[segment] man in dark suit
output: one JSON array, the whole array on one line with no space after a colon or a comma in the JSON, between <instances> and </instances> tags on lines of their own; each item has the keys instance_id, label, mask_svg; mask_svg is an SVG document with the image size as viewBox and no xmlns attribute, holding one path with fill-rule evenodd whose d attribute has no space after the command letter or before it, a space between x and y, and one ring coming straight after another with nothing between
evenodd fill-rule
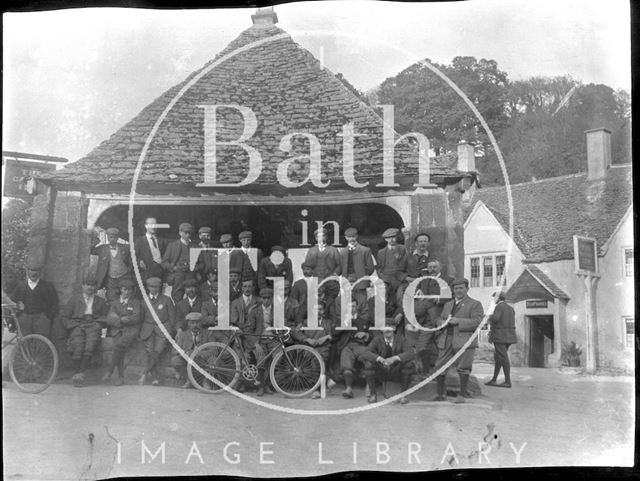
<instances>
[{"instance_id":1,"label":"man in dark suit","mask_svg":"<svg viewBox=\"0 0 640 481\"><path fill-rule=\"evenodd\" d=\"M201 283L205 283L207 279L207 273L218 269L217 254L217 250L203 250L198 253L198 257L193 270L196 280ZM199 229L199 234L200 242L194 247L206 249L211 249L214 247L211 237L212 228L205 226Z\"/></svg>"},{"instance_id":2,"label":"man in dark suit","mask_svg":"<svg viewBox=\"0 0 640 481\"><path fill-rule=\"evenodd\" d=\"M251 278L256 282L259 268L263 259L263 254L261 249L255 249L251 246L253 235L251 231L245 230L238 235L238 238L241 244L240 251L243 257L242 266L243 271L242 276L243 279L247 279ZM251 254L253 250L255 250L256 255L255 266L251 260Z\"/></svg>"},{"instance_id":3,"label":"man in dark suit","mask_svg":"<svg viewBox=\"0 0 640 481\"><path fill-rule=\"evenodd\" d=\"M352 326L356 328L356 331L344 331L338 334L337 344L337 348L340 358L340 367L345 383L345 389L341 395L345 398L354 398L352 387L356 368L356 361L358 357L366 348L373 336L368 329L373 325L372 318L365 314L356 300L351 300Z\"/></svg>"},{"instance_id":4,"label":"man in dark suit","mask_svg":"<svg viewBox=\"0 0 640 481\"><path fill-rule=\"evenodd\" d=\"M446 323L446 327L438 331L437 336L438 356L436 360L435 371L439 370L443 366L456 354L473 335L483 318L484 311L480 302L467 296L469 283L467 279L459 279L452 282L454 298L446 303L442 311L440 318L436 319L436 326L440 327ZM478 345L476 337L454 364L459 375L460 381L460 395L456 397L456 403L464 403L466 398L470 397L466 390L474 359L475 349ZM437 396L432 400L437 401L445 400L445 387L446 371L437 377Z\"/></svg>"},{"instance_id":5,"label":"man in dark suit","mask_svg":"<svg viewBox=\"0 0 640 481\"><path fill-rule=\"evenodd\" d=\"M143 308L144 312L140 335L140 339L143 343L147 356L146 366L139 380L139 385L144 385L147 379L151 378L152 385L156 386L160 384L159 374L157 371L157 364L167 345L168 341L161 329L157 325L152 313L145 302ZM147 279L147 285L149 297L154 312L167 331L170 336L174 336L175 311L175 307L171 298L160 293L162 282L160 278L152 277Z\"/></svg>"},{"instance_id":6,"label":"man in dark suit","mask_svg":"<svg viewBox=\"0 0 640 481\"><path fill-rule=\"evenodd\" d=\"M292 286L290 295L293 300L296 300L302 311L302 316L306 318L308 287L305 279L313 276L313 267L305 262L303 262L301 266L303 274L303 277L295 281Z\"/></svg>"},{"instance_id":7,"label":"man in dark suit","mask_svg":"<svg viewBox=\"0 0 640 481\"><path fill-rule=\"evenodd\" d=\"M79 387L83 386L85 381L84 373L87 369L91 358L100 342L102 326L105 322L109 309L106 301L95 294L97 282L93 279L85 279L82 284L82 293L73 295L62 311L61 317L63 324L69 332L69 343L75 372L72 378L73 385Z\"/></svg>"},{"instance_id":8,"label":"man in dark suit","mask_svg":"<svg viewBox=\"0 0 640 481\"><path fill-rule=\"evenodd\" d=\"M239 268L232 267L229 272L229 279L230 285L229 289L230 299L230 303L231 303L242 295L241 269Z\"/></svg>"},{"instance_id":9,"label":"man in dark suit","mask_svg":"<svg viewBox=\"0 0 640 481\"><path fill-rule=\"evenodd\" d=\"M327 232L325 228L314 231L317 244L308 249L304 262L313 269L313 274L321 280L329 276L341 274L340 258L338 250L334 247L326 243Z\"/></svg>"},{"instance_id":10,"label":"man in dark suit","mask_svg":"<svg viewBox=\"0 0 640 481\"><path fill-rule=\"evenodd\" d=\"M185 293L185 297L176 304L176 325L177 329L182 330L186 329L187 326L186 317L189 313L194 312L200 313L202 309L202 299L199 294L198 283L193 277L185 279L184 283Z\"/></svg>"},{"instance_id":11,"label":"man in dark suit","mask_svg":"<svg viewBox=\"0 0 640 481\"><path fill-rule=\"evenodd\" d=\"M490 329L488 341L494 344L494 373L492 379L484 384L492 386L511 388L510 367L508 352L509 345L517 343L515 324L515 312L513 308L505 302L505 295L501 290L493 294L496 303L494 311L488 319ZM502 367L504 373L505 381L498 385L496 381Z\"/></svg>"},{"instance_id":12,"label":"man in dark suit","mask_svg":"<svg viewBox=\"0 0 640 481\"><path fill-rule=\"evenodd\" d=\"M262 259L257 275L258 281L258 288L262 289L266 287L273 288L273 281L267 278L270 277L282 277L289 282L293 282L293 273L291 260L287 257L285 249L281 246L273 246L271 250L271 256L266 258Z\"/></svg>"},{"instance_id":13,"label":"man in dark suit","mask_svg":"<svg viewBox=\"0 0 640 481\"><path fill-rule=\"evenodd\" d=\"M395 326L387 324L382 335L375 336L369 345L360 354L358 358L364 362L366 379L369 390L368 403L377 403L377 381L400 381L401 391L407 391L414 367L412 362L414 358L414 352L406 339L401 334L394 332ZM407 404L408 398L404 397L400 399L400 404Z\"/></svg>"},{"instance_id":14,"label":"man in dark suit","mask_svg":"<svg viewBox=\"0 0 640 481\"><path fill-rule=\"evenodd\" d=\"M428 233L419 233L415 238L415 250L409 255L407 263L408 282L420 277L429 275L428 264L430 257L428 249L431 239Z\"/></svg>"},{"instance_id":15,"label":"man in dark suit","mask_svg":"<svg viewBox=\"0 0 640 481\"><path fill-rule=\"evenodd\" d=\"M13 289L7 296L16 303L18 324L23 335L39 334L49 338L51 333L51 326L58 314L59 304L57 292L51 283L42 279L42 265L31 260L27 266L25 279L18 281Z\"/></svg>"},{"instance_id":16,"label":"man in dark suit","mask_svg":"<svg viewBox=\"0 0 640 481\"><path fill-rule=\"evenodd\" d=\"M255 308L251 310L249 314L250 320L249 324L255 326L254 331L255 335L262 335L269 334L269 328L274 326L273 289L267 287L260 289L260 294L261 304ZM256 361L258 361L279 344L277 340L267 337L263 338L253 337L248 340L248 344L255 350ZM272 357L261 366L257 379L259 383L257 392L257 396L262 396L273 392L269 383L269 371Z\"/></svg>"},{"instance_id":17,"label":"man in dark suit","mask_svg":"<svg viewBox=\"0 0 640 481\"><path fill-rule=\"evenodd\" d=\"M193 229L190 223L182 223L179 227L179 239L168 244L162 259L162 265L167 274L167 282L172 288L171 296L175 303L179 302L184 296L184 282L190 272L190 258L191 236Z\"/></svg>"},{"instance_id":18,"label":"man in dark suit","mask_svg":"<svg viewBox=\"0 0 640 481\"><path fill-rule=\"evenodd\" d=\"M383 232L383 237L388 245L378 252L376 269L379 277L386 284L387 303L397 303L396 298L399 289L405 282L407 275L407 269L408 257L407 252L404 246L398 245L397 238L399 234L399 230L395 228L389 228Z\"/></svg>"},{"instance_id":19,"label":"man in dark suit","mask_svg":"<svg viewBox=\"0 0 640 481\"><path fill-rule=\"evenodd\" d=\"M255 325L251 325L251 318L249 314L251 311L261 305L259 298L254 295L254 281L249 279L242 282L242 295L232 302L230 308L230 324L240 329L241 333L250 334L255 333ZM253 347L252 338L246 337L243 341L243 345L245 349L250 349Z\"/></svg>"},{"instance_id":20,"label":"man in dark suit","mask_svg":"<svg viewBox=\"0 0 640 481\"><path fill-rule=\"evenodd\" d=\"M371 275L375 269L372 255L370 249L358 243L358 232L356 228L351 227L346 229L344 235L347 241L347 247L340 249L341 271L343 276L352 283L363 277ZM370 282L361 282L354 287L353 292L353 296L358 302L359 306L367 301L366 289Z\"/></svg>"},{"instance_id":21,"label":"man in dark suit","mask_svg":"<svg viewBox=\"0 0 640 481\"><path fill-rule=\"evenodd\" d=\"M109 380L114 370L119 371L113 385L120 386L124 384L125 358L126 353L133 344L137 341L142 320L143 311L142 302L138 299L134 298L135 286L134 282L129 279L124 279L119 282L120 290L120 298L113 301L110 304L109 312L106 318L106 323L109 327L109 334L113 342L113 350L111 362L102 380L105 382Z\"/></svg>"},{"instance_id":22,"label":"man in dark suit","mask_svg":"<svg viewBox=\"0 0 640 481\"><path fill-rule=\"evenodd\" d=\"M167 246L167 240L157 236L157 219L153 217L147 217L145 220L145 227L146 233L136 239L134 247L136 256L138 262L143 283L146 285L147 278L152 277L156 277L163 278L162 258Z\"/></svg>"},{"instance_id":23,"label":"man in dark suit","mask_svg":"<svg viewBox=\"0 0 640 481\"><path fill-rule=\"evenodd\" d=\"M98 261L96 275L97 289L106 288L106 297L109 302L119 297L119 291L118 284L121 279L132 278L132 270L129 245L118 243L119 234L119 230L114 227L106 229L108 243L95 246L91 249L91 254L98 256Z\"/></svg>"},{"instance_id":24,"label":"man in dark suit","mask_svg":"<svg viewBox=\"0 0 640 481\"><path fill-rule=\"evenodd\" d=\"M207 331L201 328L201 324L203 317L201 313L197 312L189 312L186 317L186 328L178 333L176 337L176 342L184 354L190 356L197 347L207 342ZM176 373L176 379L184 389L193 387L187 377L187 363L181 352L175 352L171 359L171 365L174 369Z\"/></svg>"}]
</instances>

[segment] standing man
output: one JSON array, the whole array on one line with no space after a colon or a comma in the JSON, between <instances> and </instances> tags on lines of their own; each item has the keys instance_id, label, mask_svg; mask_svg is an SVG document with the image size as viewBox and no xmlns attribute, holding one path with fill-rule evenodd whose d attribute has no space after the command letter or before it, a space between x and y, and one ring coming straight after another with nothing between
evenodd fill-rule
<instances>
[{"instance_id":1,"label":"standing man","mask_svg":"<svg viewBox=\"0 0 640 481\"><path fill-rule=\"evenodd\" d=\"M108 314L106 320L113 342L113 350L111 363L107 371L102 380L104 382L109 380L113 372L117 369L117 376L113 385L120 386L124 384L125 358L126 353L138 338L143 312L142 302L138 299L134 298L134 291L135 285L133 281L129 279L124 279L119 282L120 290L120 298L111 302Z\"/></svg>"},{"instance_id":2,"label":"standing man","mask_svg":"<svg viewBox=\"0 0 640 481\"><path fill-rule=\"evenodd\" d=\"M281 246L273 246L271 250L271 256L267 258L262 259L258 272L258 288L261 289L268 287L273 289L273 281L267 278L270 277L282 277L290 283L293 281L293 277L292 262L286 255L285 249Z\"/></svg>"},{"instance_id":3,"label":"standing man","mask_svg":"<svg viewBox=\"0 0 640 481\"><path fill-rule=\"evenodd\" d=\"M251 245L253 235L251 231L245 230L238 235L238 238L241 244L241 252L243 256L242 265L243 272L242 273L242 278L247 279L252 278L255 282L257 279L257 274L263 258L263 252L259 249L255 249L257 255L255 265L252 263L250 253L253 248Z\"/></svg>"},{"instance_id":4,"label":"standing man","mask_svg":"<svg viewBox=\"0 0 640 481\"><path fill-rule=\"evenodd\" d=\"M166 239L157 237L157 218L148 216L145 220L145 234L137 238L134 245L136 257L138 262L143 283L146 285L147 278L152 277L163 278L162 258L167 246Z\"/></svg>"},{"instance_id":5,"label":"standing man","mask_svg":"<svg viewBox=\"0 0 640 481\"><path fill-rule=\"evenodd\" d=\"M212 228L205 226L199 228L198 232L199 240L195 247L204 248L211 247L211 236Z\"/></svg>"},{"instance_id":6,"label":"standing man","mask_svg":"<svg viewBox=\"0 0 640 481\"><path fill-rule=\"evenodd\" d=\"M268 329L274 326L273 289L266 287L259 290L261 305L251 310L249 315L251 319L249 324L254 326L256 335L260 335L269 334ZM250 345L255 346L254 354L257 362L261 357L268 353L280 343L273 338L263 337L253 337L250 341ZM257 397L273 393L269 384L269 371L271 364L271 359L269 359L259 368Z\"/></svg>"},{"instance_id":7,"label":"standing man","mask_svg":"<svg viewBox=\"0 0 640 481\"><path fill-rule=\"evenodd\" d=\"M381 280L385 282L387 289L387 305L391 302L396 302L396 296L401 285L405 282L407 275L408 255L404 246L398 245L397 240L399 233L398 228L389 228L383 232L383 237L388 245L378 252L376 269Z\"/></svg>"},{"instance_id":8,"label":"standing man","mask_svg":"<svg viewBox=\"0 0 640 481\"><path fill-rule=\"evenodd\" d=\"M196 280L204 284L208 279L208 273L214 271L217 273L218 265L218 255L216 250L204 250L199 252L197 260L194 268L194 272ZM211 240L211 228L207 227L201 227L199 230L200 242L196 247L207 249L213 248L213 244Z\"/></svg>"},{"instance_id":9,"label":"standing man","mask_svg":"<svg viewBox=\"0 0 640 481\"><path fill-rule=\"evenodd\" d=\"M496 305L493 313L488 320L490 328L488 341L494 344L494 373L492 379L484 385L511 388L510 367L510 363L508 353L509 346L517 342L515 323L515 312L513 308L505 302L505 295L503 291L498 291L493 294ZM496 383L501 367L504 372L505 381L500 384Z\"/></svg>"},{"instance_id":10,"label":"standing man","mask_svg":"<svg viewBox=\"0 0 640 481\"><path fill-rule=\"evenodd\" d=\"M304 262L312 267L314 276L318 277L320 282L327 277L335 275L339 276L341 274L340 255L337 249L330 245L326 244L327 232L323 227L322 229L317 229L314 234L317 244L308 249ZM340 288L338 282L332 281L325 284L327 295L332 301L339 294Z\"/></svg>"},{"instance_id":11,"label":"standing man","mask_svg":"<svg viewBox=\"0 0 640 481\"><path fill-rule=\"evenodd\" d=\"M372 338L369 329L372 325L371 318L363 313L360 309L356 300L351 300L352 324L357 330L343 332L338 339L338 348L340 359L340 369L343 375L345 385L345 389L341 395L345 398L353 398L354 396L352 388L356 369L356 361L359 355L363 353Z\"/></svg>"},{"instance_id":12,"label":"standing man","mask_svg":"<svg viewBox=\"0 0 640 481\"><path fill-rule=\"evenodd\" d=\"M183 223L179 225L179 239L170 243L167 247L162 260L162 265L167 273L167 282L172 288L171 296L175 303L179 302L184 296L184 283L190 270L190 258L191 236L193 229L192 225L188 223Z\"/></svg>"},{"instance_id":13,"label":"standing man","mask_svg":"<svg viewBox=\"0 0 640 481\"><path fill-rule=\"evenodd\" d=\"M251 279L242 281L242 295L233 301L230 308L230 324L240 329L242 333L249 334L253 334L255 330L255 326L251 324L249 314L251 310L261 305L259 297L254 296L254 283ZM251 349L253 346L252 341L254 340L247 337L243 341L244 349Z\"/></svg>"},{"instance_id":14,"label":"standing man","mask_svg":"<svg viewBox=\"0 0 640 481\"><path fill-rule=\"evenodd\" d=\"M152 385L156 386L160 384L159 375L157 368L157 364L167 345L168 341L161 329L157 325L152 313L145 302L143 308L144 312L140 335L140 339L143 343L147 356L147 361L146 366L138 382L139 385L144 385L148 378L152 378ZM160 278L152 277L147 280L147 285L150 302L155 313L160 321L171 336L173 337L174 332L175 312L175 307L171 298L160 293L162 282Z\"/></svg>"},{"instance_id":15,"label":"standing man","mask_svg":"<svg viewBox=\"0 0 640 481\"><path fill-rule=\"evenodd\" d=\"M358 243L358 233L357 229L353 227L348 227L344 234L347 241L347 247L340 250L341 270L342 274L352 284L361 278L372 274L375 268L373 258L370 249ZM366 288L370 284L367 282L360 282L353 290L353 296L357 301L359 306L367 302Z\"/></svg>"},{"instance_id":16,"label":"standing man","mask_svg":"<svg viewBox=\"0 0 640 481\"><path fill-rule=\"evenodd\" d=\"M25 279L18 281L12 292L7 295L15 303L18 311L18 324L23 335L39 334L49 338L51 333L51 325L58 314L59 304L57 292L51 283L41 279L42 271L42 266L34 261L30 261L27 266Z\"/></svg>"},{"instance_id":17,"label":"standing man","mask_svg":"<svg viewBox=\"0 0 640 481\"><path fill-rule=\"evenodd\" d=\"M101 330L109 310L107 303L103 298L95 295L97 282L93 279L85 279L82 284L82 293L72 296L64 308L61 316L63 324L69 332L69 342L72 353L71 355L74 367L74 373L72 380L74 386L79 387L84 385L85 378L84 374L101 338Z\"/></svg>"},{"instance_id":18,"label":"standing man","mask_svg":"<svg viewBox=\"0 0 640 481\"><path fill-rule=\"evenodd\" d=\"M430 259L430 254L428 250L431 238L430 238L429 234L423 233L419 233L415 239L415 249L408 259L407 266L407 272L408 276L407 279L409 282L420 277L429 275L428 263Z\"/></svg>"},{"instance_id":19,"label":"standing man","mask_svg":"<svg viewBox=\"0 0 640 481\"><path fill-rule=\"evenodd\" d=\"M106 230L108 243L95 246L92 248L91 253L98 256L98 262L96 275L97 289L106 288L106 297L109 302L113 301L119 297L119 289L118 284L120 280L127 278L131 278L132 270L129 246L125 244L118 243L119 231L116 227L111 227Z\"/></svg>"},{"instance_id":20,"label":"standing man","mask_svg":"<svg viewBox=\"0 0 640 481\"><path fill-rule=\"evenodd\" d=\"M301 266L303 274L303 278L296 280L293 284L290 295L292 299L296 300L298 304L303 311L304 316L306 317L306 311L308 291L308 287L305 279L313 276L313 267L305 262L303 262Z\"/></svg>"},{"instance_id":21,"label":"standing man","mask_svg":"<svg viewBox=\"0 0 640 481\"><path fill-rule=\"evenodd\" d=\"M452 283L454 298L446 303L441 314L440 318L436 319L436 326L441 326L448 321L448 325L439 331L437 335L438 356L435 367L436 371L446 364L464 345L473 334L481 322L484 314L483 308L480 302L468 296L469 283L467 279L458 279ZM460 394L456 399L455 403L464 403L466 398L470 397L466 389L472 368L475 350L478 345L476 337L454 364L460 379ZM445 391L446 371L437 377L437 396L432 400L437 401L445 401Z\"/></svg>"}]
</instances>

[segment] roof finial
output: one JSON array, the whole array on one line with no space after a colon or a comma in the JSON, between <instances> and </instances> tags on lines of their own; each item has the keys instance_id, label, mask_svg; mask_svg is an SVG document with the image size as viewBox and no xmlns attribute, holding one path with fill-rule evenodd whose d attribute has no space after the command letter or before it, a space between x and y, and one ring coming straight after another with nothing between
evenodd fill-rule
<instances>
[{"instance_id":1,"label":"roof finial","mask_svg":"<svg viewBox=\"0 0 640 481\"><path fill-rule=\"evenodd\" d=\"M278 22L278 18L273 6L257 8L255 14L251 16L252 21L255 26L267 26L276 24Z\"/></svg>"}]
</instances>

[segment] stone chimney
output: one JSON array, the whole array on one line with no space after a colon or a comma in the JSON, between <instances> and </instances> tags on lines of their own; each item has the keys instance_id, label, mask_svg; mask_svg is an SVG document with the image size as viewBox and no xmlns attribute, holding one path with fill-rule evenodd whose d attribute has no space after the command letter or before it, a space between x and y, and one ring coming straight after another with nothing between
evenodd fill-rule
<instances>
[{"instance_id":1,"label":"stone chimney","mask_svg":"<svg viewBox=\"0 0 640 481\"><path fill-rule=\"evenodd\" d=\"M605 177L608 169L611 165L611 132L605 128L599 128L586 131L587 147L588 180L597 180Z\"/></svg>"},{"instance_id":2,"label":"stone chimney","mask_svg":"<svg viewBox=\"0 0 640 481\"><path fill-rule=\"evenodd\" d=\"M276 24L278 22L278 18L273 6L257 8L256 13L251 16L252 21L254 26L268 26Z\"/></svg>"},{"instance_id":3,"label":"stone chimney","mask_svg":"<svg viewBox=\"0 0 640 481\"><path fill-rule=\"evenodd\" d=\"M468 143L464 140L461 140L457 146L457 169L461 171L468 172L476 171L475 160L474 146Z\"/></svg>"}]
</instances>

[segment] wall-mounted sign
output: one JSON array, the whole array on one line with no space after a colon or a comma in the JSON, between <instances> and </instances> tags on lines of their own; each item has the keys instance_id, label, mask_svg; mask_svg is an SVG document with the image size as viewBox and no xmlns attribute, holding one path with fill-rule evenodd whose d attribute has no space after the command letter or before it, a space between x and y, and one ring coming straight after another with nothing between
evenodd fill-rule
<instances>
[{"instance_id":1,"label":"wall-mounted sign","mask_svg":"<svg viewBox=\"0 0 640 481\"><path fill-rule=\"evenodd\" d=\"M526 303L526 308L547 308L548 306L548 301L546 300L527 300Z\"/></svg>"},{"instance_id":2,"label":"wall-mounted sign","mask_svg":"<svg viewBox=\"0 0 640 481\"><path fill-rule=\"evenodd\" d=\"M34 177L41 173L51 171L56 169L56 163L67 163L67 159L60 157L49 156L8 151L2 150L2 160L5 167L4 175L3 196L8 197L12 197L29 198L35 195L34 189L35 185Z\"/></svg>"},{"instance_id":3,"label":"wall-mounted sign","mask_svg":"<svg viewBox=\"0 0 640 481\"><path fill-rule=\"evenodd\" d=\"M574 256L576 273L581 274L598 274L597 243L596 239L574 235L573 237L574 243Z\"/></svg>"}]
</instances>

